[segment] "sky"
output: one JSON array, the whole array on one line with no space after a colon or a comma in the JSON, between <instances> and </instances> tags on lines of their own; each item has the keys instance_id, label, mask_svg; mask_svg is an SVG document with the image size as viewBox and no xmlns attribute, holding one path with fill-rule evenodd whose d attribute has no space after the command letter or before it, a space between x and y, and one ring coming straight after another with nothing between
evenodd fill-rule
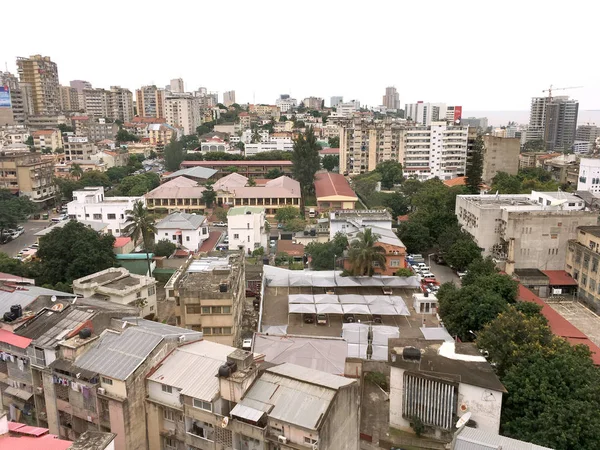
<instances>
[{"instance_id":1,"label":"sky","mask_svg":"<svg viewBox=\"0 0 600 450\"><path fill-rule=\"evenodd\" d=\"M256 1L105 0L100 2L29 0L24 13L3 23L3 44L0 48L0 63L6 63L10 72L16 72L15 57L42 54L57 62L61 85L75 79L89 80L95 88L119 85L133 90L148 83L163 87L173 78L183 78L188 91L203 86L222 95L224 91L235 90L237 103L274 103L279 94L290 94L299 100L309 96L323 97L328 105L330 96L341 95L347 100L356 99L366 106L380 105L386 86L396 86L402 105L422 100L463 106L464 111L501 111L528 110L531 97L547 95L541 92L552 84L556 87L584 86L582 88L555 92L578 99L582 110L600 109L600 83L597 30L600 2L576 0L565 2L530 0L480 1L405 1L307 0L302 2Z\"/></svg>"}]
</instances>

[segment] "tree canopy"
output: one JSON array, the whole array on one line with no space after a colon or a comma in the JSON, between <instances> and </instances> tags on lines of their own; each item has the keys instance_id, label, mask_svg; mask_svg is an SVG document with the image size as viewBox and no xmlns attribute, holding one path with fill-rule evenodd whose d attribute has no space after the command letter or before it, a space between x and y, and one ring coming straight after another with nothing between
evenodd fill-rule
<instances>
[{"instance_id":1,"label":"tree canopy","mask_svg":"<svg viewBox=\"0 0 600 450\"><path fill-rule=\"evenodd\" d=\"M164 149L164 160L165 168L170 171L175 171L179 170L181 163L184 161L186 153L185 154L184 143L181 141L174 141L167 145Z\"/></svg>"},{"instance_id":2,"label":"tree canopy","mask_svg":"<svg viewBox=\"0 0 600 450\"><path fill-rule=\"evenodd\" d=\"M377 165L375 171L381 175L381 185L382 189L387 190L392 189L396 184L400 184L403 180L403 173L402 166L399 162L388 160L390 161L383 161Z\"/></svg>"},{"instance_id":3,"label":"tree canopy","mask_svg":"<svg viewBox=\"0 0 600 450\"><path fill-rule=\"evenodd\" d=\"M171 256L177 247L174 243L167 239L162 239L155 243L153 252L156 256L163 257L167 257Z\"/></svg>"},{"instance_id":4,"label":"tree canopy","mask_svg":"<svg viewBox=\"0 0 600 450\"><path fill-rule=\"evenodd\" d=\"M314 270L332 270L336 268L334 264L334 259L341 257L344 251L348 246L348 241L346 236L338 231L331 241L324 243L312 242L307 245L305 249L306 254L311 255L311 268Z\"/></svg>"},{"instance_id":5,"label":"tree canopy","mask_svg":"<svg viewBox=\"0 0 600 450\"><path fill-rule=\"evenodd\" d=\"M17 197L10 192L10 190L4 189L0 189L0 234L7 229L15 228L18 224L18 223L26 220L28 215L34 212L36 208L34 203L27 197Z\"/></svg>"},{"instance_id":6,"label":"tree canopy","mask_svg":"<svg viewBox=\"0 0 600 450\"><path fill-rule=\"evenodd\" d=\"M206 206L208 208L213 207L212 206L215 201L217 197L217 193L215 192L213 187L213 183L206 183L205 188L205 189L202 193L202 199Z\"/></svg>"},{"instance_id":7,"label":"tree canopy","mask_svg":"<svg viewBox=\"0 0 600 450\"><path fill-rule=\"evenodd\" d=\"M133 241L136 245L141 237L146 256L148 271L148 276L152 276L152 272L149 254L150 247L154 236L157 232L153 215L150 213L141 200L137 200L134 204L131 210L126 210L126 221L128 224L123 230L124 234L132 238Z\"/></svg>"},{"instance_id":8,"label":"tree canopy","mask_svg":"<svg viewBox=\"0 0 600 450\"><path fill-rule=\"evenodd\" d=\"M278 209L275 215L275 219L280 223L285 223L291 220L298 218L299 214L298 209L292 206L285 206Z\"/></svg>"},{"instance_id":9,"label":"tree canopy","mask_svg":"<svg viewBox=\"0 0 600 450\"><path fill-rule=\"evenodd\" d=\"M323 168L331 172L337 167L339 167L339 156L337 155L325 155L322 159L321 163L322 163Z\"/></svg>"},{"instance_id":10,"label":"tree canopy","mask_svg":"<svg viewBox=\"0 0 600 450\"><path fill-rule=\"evenodd\" d=\"M374 274L376 266L384 270L386 264L385 249L377 243L380 235L373 233L371 228L365 228L364 230L357 233L355 238L350 244L348 254L348 258L350 266L350 270L354 275L365 276L363 275L371 276Z\"/></svg>"},{"instance_id":11,"label":"tree canopy","mask_svg":"<svg viewBox=\"0 0 600 450\"><path fill-rule=\"evenodd\" d=\"M304 197L314 191L314 180L316 172L320 169L321 163L319 153L320 147L318 144L312 127L308 127L305 133L301 133L295 141L291 159L293 163L292 170L294 177L300 184Z\"/></svg>"}]
</instances>

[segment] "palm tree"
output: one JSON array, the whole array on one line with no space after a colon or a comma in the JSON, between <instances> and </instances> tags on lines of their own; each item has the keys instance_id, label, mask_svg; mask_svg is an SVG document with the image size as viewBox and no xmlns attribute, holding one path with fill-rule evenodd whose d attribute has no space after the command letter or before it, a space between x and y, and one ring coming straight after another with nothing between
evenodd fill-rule
<instances>
[{"instance_id":1,"label":"palm tree","mask_svg":"<svg viewBox=\"0 0 600 450\"><path fill-rule=\"evenodd\" d=\"M71 169L70 167L69 173L73 176L78 179L83 175L83 171L82 167L78 164L72 164Z\"/></svg>"},{"instance_id":2,"label":"palm tree","mask_svg":"<svg viewBox=\"0 0 600 450\"><path fill-rule=\"evenodd\" d=\"M383 269L385 269L386 258L385 255L385 249L381 246L376 244L381 235L373 233L369 227L364 230L356 234L356 239L351 242L348 255L353 275L365 275L372 276L374 272L374 263L376 263Z\"/></svg>"},{"instance_id":3,"label":"palm tree","mask_svg":"<svg viewBox=\"0 0 600 450\"><path fill-rule=\"evenodd\" d=\"M149 276L152 275L150 260L148 250L148 245L151 239L151 235L158 233L154 224L154 219L145 206L142 201L138 200L134 203L132 210L126 210L127 216L125 221L129 223L123 230L126 235L132 238L132 239L136 244L141 236L146 256Z\"/></svg>"}]
</instances>

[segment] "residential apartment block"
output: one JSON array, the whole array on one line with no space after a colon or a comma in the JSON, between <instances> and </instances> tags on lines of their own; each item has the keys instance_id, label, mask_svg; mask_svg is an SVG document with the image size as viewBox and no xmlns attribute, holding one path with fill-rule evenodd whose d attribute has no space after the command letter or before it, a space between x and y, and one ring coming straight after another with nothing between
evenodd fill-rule
<instances>
[{"instance_id":1,"label":"residential apartment block","mask_svg":"<svg viewBox=\"0 0 600 450\"><path fill-rule=\"evenodd\" d=\"M526 138L527 141L543 140L546 146L547 152L556 151L569 151L575 140L576 134L578 111L579 104L577 100L570 100L568 96L556 96L554 97L534 97L531 102L530 117Z\"/></svg>"},{"instance_id":2,"label":"residential apartment block","mask_svg":"<svg viewBox=\"0 0 600 450\"><path fill-rule=\"evenodd\" d=\"M225 91L223 94L223 104L227 107L231 106L232 104L236 103L235 93L234 89L230 91Z\"/></svg>"},{"instance_id":3,"label":"residential apartment block","mask_svg":"<svg viewBox=\"0 0 600 450\"><path fill-rule=\"evenodd\" d=\"M401 108L399 95L395 87L387 87L385 94L383 97L382 104L386 109L391 110L397 110Z\"/></svg>"},{"instance_id":4,"label":"residential apartment block","mask_svg":"<svg viewBox=\"0 0 600 450\"><path fill-rule=\"evenodd\" d=\"M448 106L444 103L425 103L421 101L414 104L405 104L405 118L410 121L414 122L421 125L430 125L434 122L441 121L446 121L455 124L460 124L460 121L462 113L462 106Z\"/></svg>"},{"instance_id":5,"label":"residential apartment block","mask_svg":"<svg viewBox=\"0 0 600 450\"><path fill-rule=\"evenodd\" d=\"M244 306L245 290L245 281L244 276L245 270L243 252L223 257L203 257L199 259L190 259L173 275L165 287L168 298L175 297L176 307L176 321L179 326L202 332L205 339L222 344L235 346L240 344L241 318Z\"/></svg>"},{"instance_id":6,"label":"residential apartment block","mask_svg":"<svg viewBox=\"0 0 600 450\"><path fill-rule=\"evenodd\" d=\"M578 289L577 293L578 297L596 311L600 310L600 272L599 268L600 258L600 226L582 226L577 229L575 238L569 241L566 255L565 270L577 281Z\"/></svg>"},{"instance_id":7,"label":"residential apartment block","mask_svg":"<svg viewBox=\"0 0 600 450\"><path fill-rule=\"evenodd\" d=\"M483 153L483 168L482 179L484 183L490 183L499 171L512 175L516 175L519 167L520 142L519 138L509 138L497 137L486 134L483 137L484 148Z\"/></svg>"},{"instance_id":8,"label":"residential apartment block","mask_svg":"<svg viewBox=\"0 0 600 450\"><path fill-rule=\"evenodd\" d=\"M267 249L267 234L265 226L266 220L265 209L262 207L240 206L229 209L227 215L227 221L229 241L229 248L234 249L241 249L245 253L250 254L255 250L261 247Z\"/></svg>"},{"instance_id":9,"label":"residential apartment block","mask_svg":"<svg viewBox=\"0 0 600 450\"><path fill-rule=\"evenodd\" d=\"M196 134L196 129L202 122L199 99L191 95L182 96L180 95L171 95L167 94L165 98L165 114L166 122L170 125L177 128L182 128L185 135Z\"/></svg>"},{"instance_id":10,"label":"residential apartment block","mask_svg":"<svg viewBox=\"0 0 600 450\"><path fill-rule=\"evenodd\" d=\"M143 197L105 197L103 187L87 187L80 190L73 191L73 200L67 204L68 214L72 220L82 221L101 222L108 225L107 233L119 236L124 232L124 228L128 225L126 211L133 209L134 204L138 201L146 202Z\"/></svg>"},{"instance_id":11,"label":"residential apartment block","mask_svg":"<svg viewBox=\"0 0 600 450\"><path fill-rule=\"evenodd\" d=\"M95 89L85 89L82 91L84 111L88 115L94 117L108 117L109 113L108 114L110 99L108 90L97 88Z\"/></svg>"},{"instance_id":12,"label":"residential apartment block","mask_svg":"<svg viewBox=\"0 0 600 450\"><path fill-rule=\"evenodd\" d=\"M163 89L159 89L154 85L149 86L144 86L137 90L136 91L136 100L137 112L140 117L144 117L165 118L165 92Z\"/></svg>"},{"instance_id":13,"label":"residential apartment block","mask_svg":"<svg viewBox=\"0 0 600 450\"><path fill-rule=\"evenodd\" d=\"M32 134L34 142L34 148L42 150L49 150L53 152L63 147L62 137L61 133L59 129L49 129L47 130L38 130L33 132Z\"/></svg>"},{"instance_id":14,"label":"residential apartment block","mask_svg":"<svg viewBox=\"0 0 600 450\"><path fill-rule=\"evenodd\" d=\"M34 202L40 204L53 200L55 195L55 186L53 181L54 169L53 160L45 158L39 152L33 153L28 150L22 151L3 151L0 155L0 187L10 190L13 193L27 196Z\"/></svg>"},{"instance_id":15,"label":"residential apartment block","mask_svg":"<svg viewBox=\"0 0 600 450\"><path fill-rule=\"evenodd\" d=\"M499 195L458 195L456 201L456 213L458 220L464 231L468 232L482 250L484 256L493 256L506 273L511 274L517 269L563 270L568 240L576 238L578 225L597 225L597 213L584 210L584 201L575 195L563 192L538 192L532 190L531 194Z\"/></svg>"},{"instance_id":16,"label":"residential apartment block","mask_svg":"<svg viewBox=\"0 0 600 450\"><path fill-rule=\"evenodd\" d=\"M69 86L60 86L61 102L61 111L66 112L73 112L83 110L83 105L80 105L79 100L79 93L77 89L73 87Z\"/></svg>"},{"instance_id":17,"label":"residential apartment block","mask_svg":"<svg viewBox=\"0 0 600 450\"><path fill-rule=\"evenodd\" d=\"M63 141L63 145L66 161L90 161L95 153L97 153L98 149L95 145L91 143L87 137L68 135Z\"/></svg>"},{"instance_id":18,"label":"residential apartment block","mask_svg":"<svg viewBox=\"0 0 600 450\"><path fill-rule=\"evenodd\" d=\"M59 113L61 109L61 97L57 66L48 56L34 55L28 58L20 57L17 58L17 66L20 82L31 86L31 96L33 109L32 114L39 115L50 115Z\"/></svg>"}]
</instances>

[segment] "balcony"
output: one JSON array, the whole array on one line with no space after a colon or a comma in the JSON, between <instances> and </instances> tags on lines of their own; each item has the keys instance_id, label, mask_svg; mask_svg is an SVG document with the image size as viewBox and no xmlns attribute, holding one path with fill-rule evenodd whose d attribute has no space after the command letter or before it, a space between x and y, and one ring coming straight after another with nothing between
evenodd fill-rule
<instances>
[{"instance_id":1,"label":"balcony","mask_svg":"<svg viewBox=\"0 0 600 450\"><path fill-rule=\"evenodd\" d=\"M190 431L186 432L185 441L186 445L189 445L202 450L213 450L215 445L213 440L199 436Z\"/></svg>"},{"instance_id":2,"label":"balcony","mask_svg":"<svg viewBox=\"0 0 600 450\"><path fill-rule=\"evenodd\" d=\"M242 434L245 436L261 441L265 440L266 434L266 427L262 428L234 419L229 422L230 423L229 427L232 432Z\"/></svg>"}]
</instances>

